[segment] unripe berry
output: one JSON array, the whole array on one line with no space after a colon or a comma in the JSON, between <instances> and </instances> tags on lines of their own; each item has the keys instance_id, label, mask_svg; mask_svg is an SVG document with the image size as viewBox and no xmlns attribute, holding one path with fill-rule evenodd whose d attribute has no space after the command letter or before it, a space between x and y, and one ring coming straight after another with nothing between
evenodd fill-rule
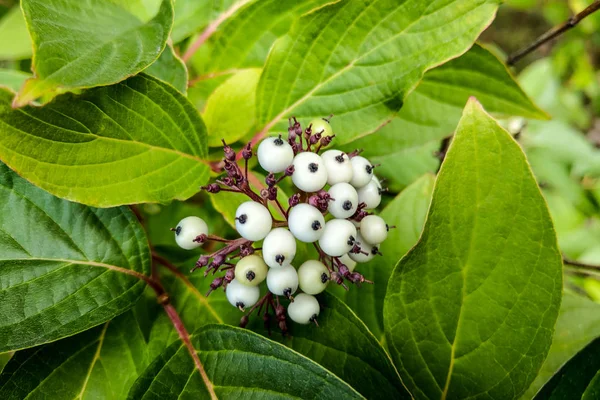
<instances>
[{"instance_id":1,"label":"unripe berry","mask_svg":"<svg viewBox=\"0 0 600 400\"><path fill-rule=\"evenodd\" d=\"M351 161L347 154L338 150L329 150L322 153L321 157L326 168L328 177L327 182L330 185L334 185L343 182L349 183L352 179L353 174L353 170Z\"/></svg>"},{"instance_id":2,"label":"unripe berry","mask_svg":"<svg viewBox=\"0 0 600 400\"><path fill-rule=\"evenodd\" d=\"M270 213L266 207L254 201L249 201L241 204L236 211L236 228L242 237L248 240L255 241L264 239L271 229L272 225L272 218Z\"/></svg>"},{"instance_id":3,"label":"unripe berry","mask_svg":"<svg viewBox=\"0 0 600 400\"><path fill-rule=\"evenodd\" d=\"M351 259L359 263L363 263L367 262L371 260L378 254L379 250L377 245L371 245L366 242L359 232L357 236L357 241L359 245L362 252L360 253L355 253L351 252L347 254Z\"/></svg>"},{"instance_id":4,"label":"unripe berry","mask_svg":"<svg viewBox=\"0 0 600 400\"><path fill-rule=\"evenodd\" d=\"M351 217L356 212L359 202L358 194L355 188L349 184L344 182L333 185L328 192L331 197L328 204L328 210L334 217L343 219Z\"/></svg>"},{"instance_id":5,"label":"unripe berry","mask_svg":"<svg viewBox=\"0 0 600 400\"><path fill-rule=\"evenodd\" d=\"M294 157L293 149L290 145L280 137L271 137L263 140L258 147L257 154L259 165L265 170L272 173L279 173L284 171L287 167L291 165Z\"/></svg>"},{"instance_id":6,"label":"unripe berry","mask_svg":"<svg viewBox=\"0 0 600 400\"><path fill-rule=\"evenodd\" d=\"M324 218L320 211L314 207L304 203L302 203L293 207L290 211L288 218L288 222L289 228L294 237L302 242L309 243L317 241L322 235L325 224Z\"/></svg>"},{"instance_id":7,"label":"unripe berry","mask_svg":"<svg viewBox=\"0 0 600 400\"><path fill-rule=\"evenodd\" d=\"M277 268L290 265L295 256L297 247L295 239L291 232L284 228L275 228L267 235L263 242L262 251L263 258L267 265L272 268Z\"/></svg>"},{"instance_id":8,"label":"unripe berry","mask_svg":"<svg viewBox=\"0 0 600 400\"><path fill-rule=\"evenodd\" d=\"M282 295L288 297L288 298L295 293L298 287L298 275L296 270L293 266L289 265L288 266L277 268L270 268L268 271L266 280L269 291L276 295Z\"/></svg>"},{"instance_id":9,"label":"unripe berry","mask_svg":"<svg viewBox=\"0 0 600 400\"><path fill-rule=\"evenodd\" d=\"M228 300L233 306L238 308L242 310L248 307L252 307L259 299L260 295L260 291L258 286L251 286L245 285L234 279L227 285L226 290L226 296Z\"/></svg>"},{"instance_id":10,"label":"unripe berry","mask_svg":"<svg viewBox=\"0 0 600 400\"><path fill-rule=\"evenodd\" d=\"M355 156L351 158L351 162L353 170L352 180L350 181L351 185L358 189L364 187L370 182L373 177L373 167L369 161L365 158L360 156Z\"/></svg>"},{"instance_id":11,"label":"unripe berry","mask_svg":"<svg viewBox=\"0 0 600 400\"><path fill-rule=\"evenodd\" d=\"M308 152L303 152L296 155L293 160L294 170L292 177L292 181L296 187L305 192L315 192L323 188L327 182L327 171L320 156L314 153Z\"/></svg>"},{"instance_id":12,"label":"unripe berry","mask_svg":"<svg viewBox=\"0 0 600 400\"><path fill-rule=\"evenodd\" d=\"M349 272L353 272L357 264L357 262L351 259L348 254L344 254L343 256L339 257L340 261L348 268Z\"/></svg>"},{"instance_id":13,"label":"unripe berry","mask_svg":"<svg viewBox=\"0 0 600 400\"><path fill-rule=\"evenodd\" d=\"M328 255L334 257L339 257L349 252L355 243L357 235L357 230L353 223L347 220L341 219L335 219L327 222L323 230L323 234L319 240L319 247Z\"/></svg>"},{"instance_id":14,"label":"unripe berry","mask_svg":"<svg viewBox=\"0 0 600 400\"><path fill-rule=\"evenodd\" d=\"M306 126L310 126L313 134L321 133L321 137L329 136L333 136L333 130L329 122L322 118L315 118Z\"/></svg>"},{"instance_id":15,"label":"unripe berry","mask_svg":"<svg viewBox=\"0 0 600 400\"><path fill-rule=\"evenodd\" d=\"M329 282L330 275L328 269L322 262L315 260L308 260L301 265L298 269L299 286L302 291L308 294L314 295L320 293L325 290Z\"/></svg>"},{"instance_id":16,"label":"unripe berry","mask_svg":"<svg viewBox=\"0 0 600 400\"><path fill-rule=\"evenodd\" d=\"M377 207L381 202L381 186L377 178L373 176L373 179L365 186L357 190L358 195L358 199L359 203L365 203L365 209L373 209Z\"/></svg>"},{"instance_id":17,"label":"unripe berry","mask_svg":"<svg viewBox=\"0 0 600 400\"><path fill-rule=\"evenodd\" d=\"M249 255L239 260L235 267L235 279L242 284L252 286L257 286L266 279L268 268L267 266L261 257L256 255Z\"/></svg>"},{"instance_id":18,"label":"unripe berry","mask_svg":"<svg viewBox=\"0 0 600 400\"><path fill-rule=\"evenodd\" d=\"M363 238L367 243L377 245L382 243L387 238L389 227L381 217L374 215L369 215L362 219L360 226L360 233Z\"/></svg>"},{"instance_id":19,"label":"unripe berry","mask_svg":"<svg viewBox=\"0 0 600 400\"><path fill-rule=\"evenodd\" d=\"M315 321L320 311L320 307L318 302L315 297L307 294L302 293L295 296L295 301L288 306L288 316L295 322L301 324L308 324Z\"/></svg>"},{"instance_id":20,"label":"unripe berry","mask_svg":"<svg viewBox=\"0 0 600 400\"><path fill-rule=\"evenodd\" d=\"M194 249L199 247L203 244L193 240L200 235L208 235L208 227L204 220L195 216L190 216L183 219L179 222L174 230L176 243L182 248L188 250Z\"/></svg>"}]
</instances>

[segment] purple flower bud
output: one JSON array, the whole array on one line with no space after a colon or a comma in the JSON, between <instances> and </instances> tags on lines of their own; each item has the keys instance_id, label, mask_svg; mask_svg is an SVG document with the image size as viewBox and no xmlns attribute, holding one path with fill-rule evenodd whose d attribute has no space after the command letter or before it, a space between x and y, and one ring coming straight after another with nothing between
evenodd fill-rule
<instances>
[{"instance_id":1,"label":"purple flower bud","mask_svg":"<svg viewBox=\"0 0 600 400\"><path fill-rule=\"evenodd\" d=\"M205 255L202 255L198 260L196 263L196 267L199 268L206 266L209 262L210 260L209 256Z\"/></svg>"},{"instance_id":2,"label":"purple flower bud","mask_svg":"<svg viewBox=\"0 0 600 400\"><path fill-rule=\"evenodd\" d=\"M277 184L277 179L273 173L270 173L266 176L265 181L267 185L267 186L271 187Z\"/></svg>"},{"instance_id":3,"label":"purple flower bud","mask_svg":"<svg viewBox=\"0 0 600 400\"><path fill-rule=\"evenodd\" d=\"M234 269L228 269L224 277L224 280L227 284L231 282L235 277L235 273Z\"/></svg>"},{"instance_id":4,"label":"purple flower bud","mask_svg":"<svg viewBox=\"0 0 600 400\"><path fill-rule=\"evenodd\" d=\"M254 253L254 248L250 246L246 245L242 245L241 247L240 245L240 255L242 258L252 254Z\"/></svg>"},{"instance_id":5,"label":"purple flower bud","mask_svg":"<svg viewBox=\"0 0 600 400\"><path fill-rule=\"evenodd\" d=\"M312 195L309 199L308 204L314 207L319 208L319 204L320 200L318 196L316 195Z\"/></svg>"},{"instance_id":6,"label":"purple flower bud","mask_svg":"<svg viewBox=\"0 0 600 400\"><path fill-rule=\"evenodd\" d=\"M202 187L202 189L210 193L218 193L221 191L221 187L216 183L212 183L208 185Z\"/></svg>"},{"instance_id":7,"label":"purple flower bud","mask_svg":"<svg viewBox=\"0 0 600 400\"><path fill-rule=\"evenodd\" d=\"M330 136L323 136L320 141L322 147L325 147L329 145L332 141L335 136L336 135L332 135Z\"/></svg>"},{"instance_id":8,"label":"purple flower bud","mask_svg":"<svg viewBox=\"0 0 600 400\"><path fill-rule=\"evenodd\" d=\"M349 158L352 158L359 155L359 154L363 152L363 149L355 149L355 150L347 154Z\"/></svg>"},{"instance_id":9,"label":"purple flower bud","mask_svg":"<svg viewBox=\"0 0 600 400\"><path fill-rule=\"evenodd\" d=\"M204 243L208 240L208 236L205 234L200 234L202 235L198 235L195 239L194 237L193 242L200 243Z\"/></svg>"},{"instance_id":10,"label":"purple flower bud","mask_svg":"<svg viewBox=\"0 0 600 400\"><path fill-rule=\"evenodd\" d=\"M236 154L230 146L226 144L225 140L223 139L222 139L224 155L226 160L233 161L236 159Z\"/></svg>"},{"instance_id":11,"label":"purple flower bud","mask_svg":"<svg viewBox=\"0 0 600 400\"><path fill-rule=\"evenodd\" d=\"M341 274L343 276L347 276L350 272L348 268L345 264L338 264L338 268L339 274ZM332 274L332 280L333 278L333 272Z\"/></svg>"},{"instance_id":12,"label":"purple flower bud","mask_svg":"<svg viewBox=\"0 0 600 400\"><path fill-rule=\"evenodd\" d=\"M231 187L235 186L235 182L232 177L226 176L228 177L223 177L220 181L225 185Z\"/></svg>"},{"instance_id":13,"label":"purple flower bud","mask_svg":"<svg viewBox=\"0 0 600 400\"><path fill-rule=\"evenodd\" d=\"M215 256L210 264L211 269L212 268L217 268L222 265L225 261L225 256L219 254Z\"/></svg>"},{"instance_id":14,"label":"purple flower bud","mask_svg":"<svg viewBox=\"0 0 600 400\"><path fill-rule=\"evenodd\" d=\"M296 193L290 197L288 201L289 206L292 207L293 207L299 204L300 202L300 194L298 193Z\"/></svg>"},{"instance_id":15,"label":"purple flower bud","mask_svg":"<svg viewBox=\"0 0 600 400\"><path fill-rule=\"evenodd\" d=\"M309 139L309 143L312 145L314 145L319 142L320 136L319 137L316 133L315 135L311 135Z\"/></svg>"},{"instance_id":16,"label":"purple flower bud","mask_svg":"<svg viewBox=\"0 0 600 400\"><path fill-rule=\"evenodd\" d=\"M268 189L264 188L260 190L260 195L263 199L268 197Z\"/></svg>"},{"instance_id":17,"label":"purple flower bud","mask_svg":"<svg viewBox=\"0 0 600 400\"><path fill-rule=\"evenodd\" d=\"M267 199L273 201L277 199L277 194L278 190L277 187L273 186L268 189L268 192Z\"/></svg>"},{"instance_id":18,"label":"purple flower bud","mask_svg":"<svg viewBox=\"0 0 600 400\"><path fill-rule=\"evenodd\" d=\"M252 158L253 154L251 146L251 143L247 143L247 145L243 148L242 153L242 157L246 160L250 160L248 159Z\"/></svg>"},{"instance_id":19,"label":"purple flower bud","mask_svg":"<svg viewBox=\"0 0 600 400\"><path fill-rule=\"evenodd\" d=\"M293 164L289 166L288 166L285 171L285 176L290 176L294 174L295 168Z\"/></svg>"}]
</instances>

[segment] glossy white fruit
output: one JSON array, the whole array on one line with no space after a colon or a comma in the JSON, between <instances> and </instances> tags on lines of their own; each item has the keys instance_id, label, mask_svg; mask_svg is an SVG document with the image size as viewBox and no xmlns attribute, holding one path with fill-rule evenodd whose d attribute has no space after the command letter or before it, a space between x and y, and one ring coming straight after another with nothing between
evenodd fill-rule
<instances>
[{"instance_id":1,"label":"glossy white fruit","mask_svg":"<svg viewBox=\"0 0 600 400\"><path fill-rule=\"evenodd\" d=\"M245 285L241 283L234 278L226 287L226 296L229 302L235 307L242 309L242 310L246 308L251 307L256 304L259 299L260 295L260 291L258 286L251 286Z\"/></svg>"},{"instance_id":2,"label":"glossy white fruit","mask_svg":"<svg viewBox=\"0 0 600 400\"><path fill-rule=\"evenodd\" d=\"M324 217L318 209L306 203L302 203L293 207L290 211L288 218L288 225L290 230L294 237L302 242L309 243L317 241L322 235L325 224Z\"/></svg>"},{"instance_id":3,"label":"glossy white fruit","mask_svg":"<svg viewBox=\"0 0 600 400\"><path fill-rule=\"evenodd\" d=\"M351 161L347 154L339 150L328 150L321 154L321 157L326 168L328 177L326 182L330 185L334 185L343 182L349 183L352 179L353 173L353 169Z\"/></svg>"},{"instance_id":4,"label":"glossy white fruit","mask_svg":"<svg viewBox=\"0 0 600 400\"><path fill-rule=\"evenodd\" d=\"M194 242L194 239L203 234L208 235L208 227L204 220L195 216L190 216L181 220L177 225L175 229L175 239L177 244L182 248L188 250L194 249L200 247L201 243Z\"/></svg>"},{"instance_id":5,"label":"glossy white fruit","mask_svg":"<svg viewBox=\"0 0 600 400\"><path fill-rule=\"evenodd\" d=\"M328 210L334 217L343 219L351 217L356 212L359 202L358 194L355 188L348 183L341 182L343 183L338 183L332 186L328 191L332 199L328 202Z\"/></svg>"},{"instance_id":6,"label":"glossy white fruit","mask_svg":"<svg viewBox=\"0 0 600 400\"><path fill-rule=\"evenodd\" d=\"M311 152L303 152L296 155L293 160L294 170L292 177L292 181L297 188L305 192L315 192L323 188L327 182L327 171L320 156Z\"/></svg>"},{"instance_id":7,"label":"glossy white fruit","mask_svg":"<svg viewBox=\"0 0 600 400\"><path fill-rule=\"evenodd\" d=\"M378 253L378 246L369 244L364 240L360 233L357 236L357 241L360 246L361 250L367 254L359 253L347 253L350 258L358 263L365 263L373 259Z\"/></svg>"},{"instance_id":8,"label":"glossy white fruit","mask_svg":"<svg viewBox=\"0 0 600 400\"><path fill-rule=\"evenodd\" d=\"M263 140L258 147L257 154L258 161L261 167L265 170L272 173L279 173L285 171L286 168L292 164L294 156L293 150L289 143L280 137L270 137Z\"/></svg>"},{"instance_id":9,"label":"glossy white fruit","mask_svg":"<svg viewBox=\"0 0 600 400\"><path fill-rule=\"evenodd\" d=\"M370 244L377 245L383 243L387 237L389 228L385 221L380 217L376 215L368 215L361 220L360 227L360 233L366 242Z\"/></svg>"},{"instance_id":10,"label":"glossy white fruit","mask_svg":"<svg viewBox=\"0 0 600 400\"><path fill-rule=\"evenodd\" d=\"M372 165L369 160L363 157L359 156L353 156L351 160L353 171L352 181L350 181L351 185L358 189L363 187L369 183L373 177L373 169Z\"/></svg>"},{"instance_id":11,"label":"glossy white fruit","mask_svg":"<svg viewBox=\"0 0 600 400\"><path fill-rule=\"evenodd\" d=\"M296 269L290 265L289 266L277 268L270 268L267 274L267 286L269 291L276 295L281 295L289 297L297 291L299 282L298 281L298 275Z\"/></svg>"},{"instance_id":12,"label":"glossy white fruit","mask_svg":"<svg viewBox=\"0 0 600 400\"><path fill-rule=\"evenodd\" d=\"M309 125L311 126L311 131L314 135L315 134L322 132L320 137L331 136L333 135L333 130L329 122L322 118L316 118L311 121L310 121Z\"/></svg>"},{"instance_id":13,"label":"glossy white fruit","mask_svg":"<svg viewBox=\"0 0 600 400\"><path fill-rule=\"evenodd\" d=\"M265 237L262 248L263 259L268 266L272 268L277 268L290 265L295 256L297 247L295 238L291 232L284 228L275 228Z\"/></svg>"},{"instance_id":14,"label":"glossy white fruit","mask_svg":"<svg viewBox=\"0 0 600 400\"><path fill-rule=\"evenodd\" d=\"M347 267L350 272L353 272L357 264L357 262L351 259L348 254L344 254L343 256L339 257L340 261Z\"/></svg>"},{"instance_id":15,"label":"glossy white fruit","mask_svg":"<svg viewBox=\"0 0 600 400\"><path fill-rule=\"evenodd\" d=\"M272 219L271 215L265 206L253 201L248 201L241 204L236 211L236 228L240 235L247 240L256 241L264 239L271 229L272 225Z\"/></svg>"},{"instance_id":16,"label":"glossy white fruit","mask_svg":"<svg viewBox=\"0 0 600 400\"><path fill-rule=\"evenodd\" d=\"M356 228L352 222L342 219L335 219L327 222L323 230L323 234L319 240L319 247L328 255L334 257L338 257L349 252L352 248L356 240L357 234Z\"/></svg>"},{"instance_id":17,"label":"glossy white fruit","mask_svg":"<svg viewBox=\"0 0 600 400\"><path fill-rule=\"evenodd\" d=\"M287 313L291 320L300 324L308 324L315 321L319 314L320 310L319 304L315 297L308 294L301 293L295 296L295 301L288 306Z\"/></svg>"},{"instance_id":18,"label":"glossy white fruit","mask_svg":"<svg viewBox=\"0 0 600 400\"><path fill-rule=\"evenodd\" d=\"M330 275L328 269L322 262L315 260L308 260L301 265L298 269L299 286L302 291L308 294L314 295L320 293L325 290L329 282Z\"/></svg>"},{"instance_id":19,"label":"glossy white fruit","mask_svg":"<svg viewBox=\"0 0 600 400\"><path fill-rule=\"evenodd\" d=\"M381 186L377 178L375 176L367 185L357 190L359 203L365 203L366 206L365 209L373 209L379 206L382 197L381 194L382 193Z\"/></svg>"},{"instance_id":20,"label":"glossy white fruit","mask_svg":"<svg viewBox=\"0 0 600 400\"><path fill-rule=\"evenodd\" d=\"M266 279L268 268L263 259L259 256L253 254L242 258L238 262L235 267L235 279L242 284L252 286L257 286Z\"/></svg>"}]
</instances>

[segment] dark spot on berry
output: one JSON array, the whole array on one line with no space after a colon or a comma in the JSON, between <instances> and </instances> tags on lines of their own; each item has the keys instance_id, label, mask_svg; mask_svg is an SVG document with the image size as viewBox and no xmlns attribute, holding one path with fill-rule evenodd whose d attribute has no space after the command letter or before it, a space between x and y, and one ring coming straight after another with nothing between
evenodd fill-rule
<instances>
[{"instance_id":1,"label":"dark spot on berry","mask_svg":"<svg viewBox=\"0 0 600 400\"><path fill-rule=\"evenodd\" d=\"M329 279L329 278L327 274L326 273L322 273L321 277L321 281L324 285Z\"/></svg>"},{"instance_id":2,"label":"dark spot on berry","mask_svg":"<svg viewBox=\"0 0 600 400\"><path fill-rule=\"evenodd\" d=\"M283 290L283 295L287 298L289 298L291 296L292 292L291 288L287 288Z\"/></svg>"},{"instance_id":3,"label":"dark spot on berry","mask_svg":"<svg viewBox=\"0 0 600 400\"><path fill-rule=\"evenodd\" d=\"M245 224L247 222L247 218L248 219L246 214L243 214L238 217L236 217L236 220L238 220L240 224Z\"/></svg>"},{"instance_id":4,"label":"dark spot on berry","mask_svg":"<svg viewBox=\"0 0 600 400\"><path fill-rule=\"evenodd\" d=\"M371 253L371 254L376 255L380 252L379 251L378 247L374 246L373 248L372 246Z\"/></svg>"},{"instance_id":5,"label":"dark spot on berry","mask_svg":"<svg viewBox=\"0 0 600 400\"><path fill-rule=\"evenodd\" d=\"M280 146L284 144L284 142L281 137L280 135L279 137L275 139L273 143L277 146Z\"/></svg>"},{"instance_id":6,"label":"dark spot on berry","mask_svg":"<svg viewBox=\"0 0 600 400\"><path fill-rule=\"evenodd\" d=\"M386 224L386 231L388 231L389 233L390 228L388 224Z\"/></svg>"},{"instance_id":7,"label":"dark spot on berry","mask_svg":"<svg viewBox=\"0 0 600 400\"><path fill-rule=\"evenodd\" d=\"M345 161L344 158L344 153L341 153L341 154L335 157L335 160L339 163L343 163Z\"/></svg>"},{"instance_id":8,"label":"dark spot on berry","mask_svg":"<svg viewBox=\"0 0 600 400\"><path fill-rule=\"evenodd\" d=\"M275 256L275 260L278 264L282 265L283 261L284 263L285 258L286 257L280 254L279 254Z\"/></svg>"},{"instance_id":9,"label":"dark spot on berry","mask_svg":"<svg viewBox=\"0 0 600 400\"><path fill-rule=\"evenodd\" d=\"M182 229L182 227L181 226L177 226L175 230L175 234L178 235L181 233Z\"/></svg>"},{"instance_id":10,"label":"dark spot on berry","mask_svg":"<svg viewBox=\"0 0 600 400\"><path fill-rule=\"evenodd\" d=\"M349 238L347 242L348 245L354 245L354 244L356 240L352 235L350 236L349 237Z\"/></svg>"},{"instance_id":11,"label":"dark spot on berry","mask_svg":"<svg viewBox=\"0 0 600 400\"><path fill-rule=\"evenodd\" d=\"M247 280L251 282L252 281L254 280L256 276L254 272L252 271L248 271L246 274L246 276Z\"/></svg>"},{"instance_id":12,"label":"dark spot on berry","mask_svg":"<svg viewBox=\"0 0 600 400\"><path fill-rule=\"evenodd\" d=\"M236 302L236 307L239 308L245 308L245 304L242 302Z\"/></svg>"},{"instance_id":13,"label":"dark spot on berry","mask_svg":"<svg viewBox=\"0 0 600 400\"><path fill-rule=\"evenodd\" d=\"M310 163L308 166L309 171L312 173L316 173L318 170L318 164L314 163Z\"/></svg>"},{"instance_id":14,"label":"dark spot on berry","mask_svg":"<svg viewBox=\"0 0 600 400\"><path fill-rule=\"evenodd\" d=\"M373 166L371 165L367 165L365 168L365 169L368 174L372 174L373 168Z\"/></svg>"},{"instance_id":15,"label":"dark spot on berry","mask_svg":"<svg viewBox=\"0 0 600 400\"><path fill-rule=\"evenodd\" d=\"M314 322L317 318L317 314L313 314L313 316L311 316L309 320L310 322Z\"/></svg>"},{"instance_id":16,"label":"dark spot on berry","mask_svg":"<svg viewBox=\"0 0 600 400\"><path fill-rule=\"evenodd\" d=\"M319 221L315 220L315 222L314 220L311 226L314 231L316 231L320 229L321 229L321 225Z\"/></svg>"},{"instance_id":17,"label":"dark spot on berry","mask_svg":"<svg viewBox=\"0 0 600 400\"><path fill-rule=\"evenodd\" d=\"M352 202L349 200L345 200L342 206L342 208L347 211L348 211L352 209Z\"/></svg>"}]
</instances>

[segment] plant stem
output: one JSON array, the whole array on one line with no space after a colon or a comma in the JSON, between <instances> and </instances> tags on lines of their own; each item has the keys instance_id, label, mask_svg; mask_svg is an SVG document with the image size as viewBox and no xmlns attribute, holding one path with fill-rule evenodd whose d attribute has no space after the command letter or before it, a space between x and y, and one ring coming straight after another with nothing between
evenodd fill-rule
<instances>
[{"instance_id":1,"label":"plant stem","mask_svg":"<svg viewBox=\"0 0 600 400\"><path fill-rule=\"evenodd\" d=\"M569 265L575 267L576 267L587 270L600 271L600 266L598 265L594 265L577 261L569 259L565 257L563 257L563 262L565 265Z\"/></svg>"},{"instance_id":2,"label":"plant stem","mask_svg":"<svg viewBox=\"0 0 600 400\"><path fill-rule=\"evenodd\" d=\"M510 55L506 61L507 65L511 66L513 65L524 57L538 48L545 43L557 37L567 31L573 28L582 20L596 11L600 9L600 0L597 0L579 13L573 16L566 21L543 34L530 44Z\"/></svg>"}]
</instances>

